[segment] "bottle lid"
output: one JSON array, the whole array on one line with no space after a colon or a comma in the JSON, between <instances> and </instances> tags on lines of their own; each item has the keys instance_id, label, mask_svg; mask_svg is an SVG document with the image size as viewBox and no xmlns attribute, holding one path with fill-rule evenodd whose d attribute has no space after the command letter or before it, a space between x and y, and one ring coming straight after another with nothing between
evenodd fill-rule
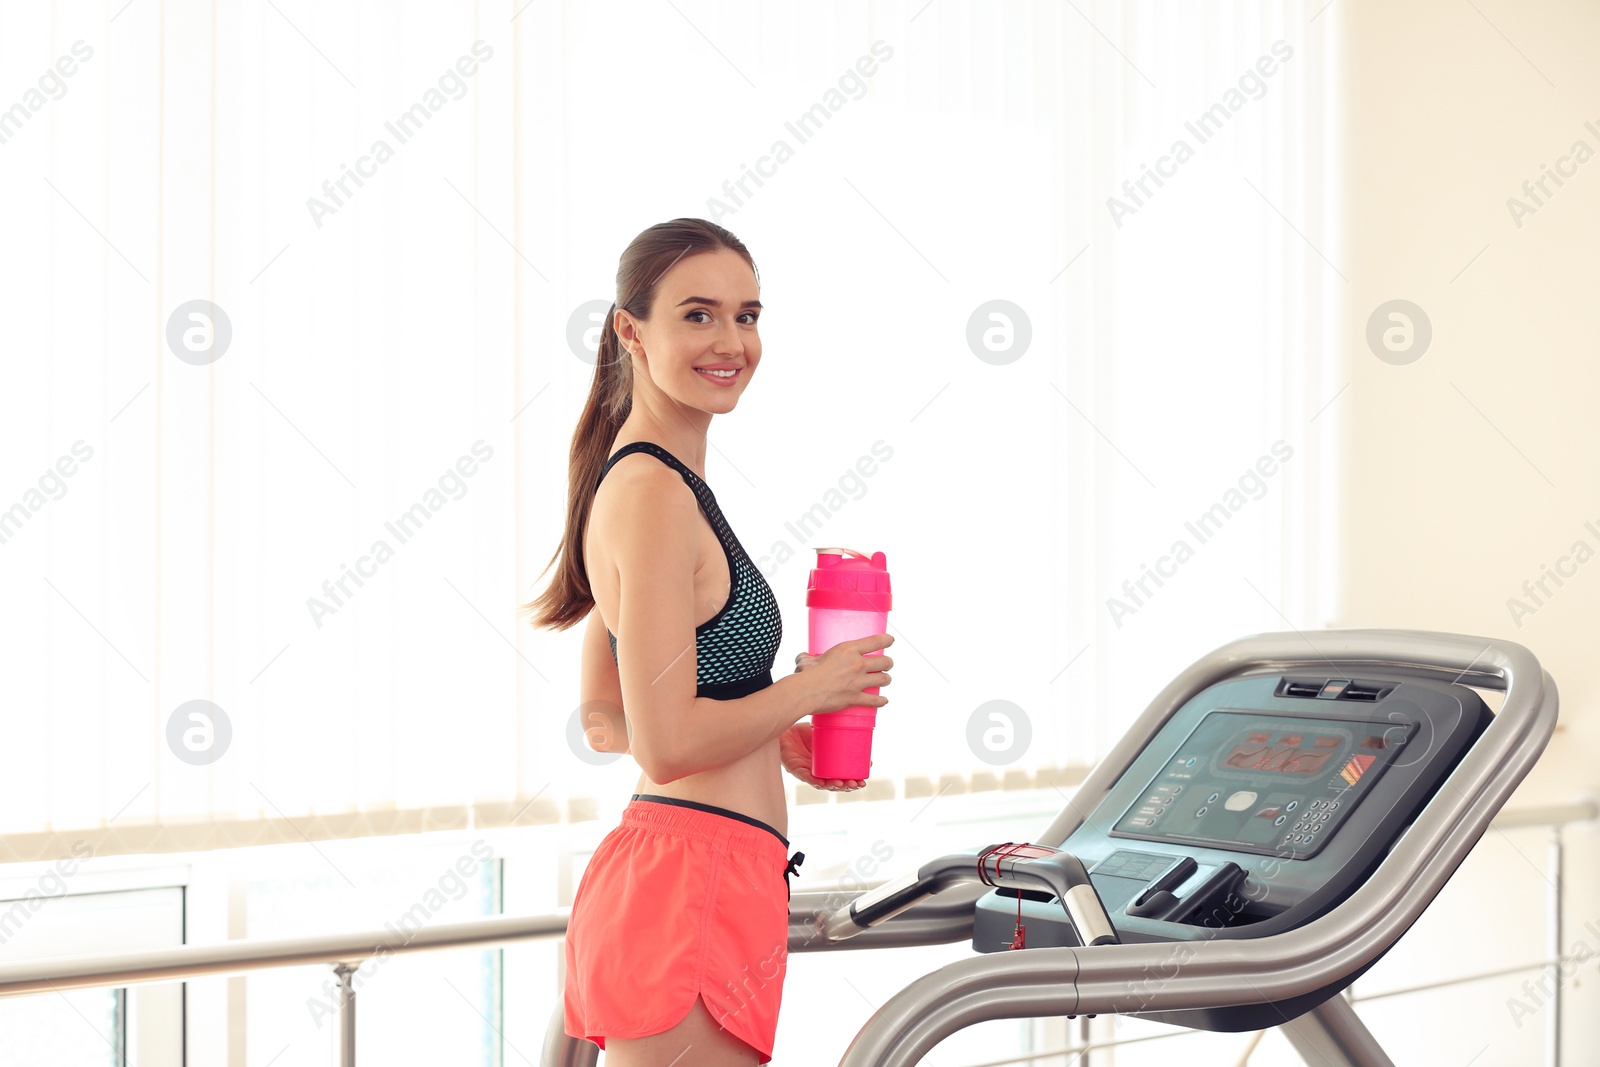
<instances>
[{"instance_id":1,"label":"bottle lid","mask_svg":"<svg viewBox=\"0 0 1600 1067\"><path fill-rule=\"evenodd\" d=\"M890 578L884 552L875 552L870 557L851 548L817 548L817 566L811 570L807 594L807 607L879 612L889 611L891 604Z\"/></svg>"}]
</instances>

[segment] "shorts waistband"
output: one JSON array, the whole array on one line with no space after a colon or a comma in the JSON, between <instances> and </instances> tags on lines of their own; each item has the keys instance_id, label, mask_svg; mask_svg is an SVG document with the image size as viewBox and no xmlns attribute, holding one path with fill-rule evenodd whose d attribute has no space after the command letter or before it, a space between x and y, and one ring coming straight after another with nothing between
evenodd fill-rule
<instances>
[{"instance_id":1,"label":"shorts waistband","mask_svg":"<svg viewBox=\"0 0 1600 1067\"><path fill-rule=\"evenodd\" d=\"M768 823L748 815L718 806L690 800L653 794L634 793L623 813L623 821L674 832L687 832L732 844L736 842L756 851L771 852L775 846L787 850L789 840Z\"/></svg>"},{"instance_id":2,"label":"shorts waistband","mask_svg":"<svg viewBox=\"0 0 1600 1067\"><path fill-rule=\"evenodd\" d=\"M621 824L662 832L678 834L708 841L720 848L747 851L779 861L785 860L789 840L767 823L747 815L717 806L680 798L634 793L622 814ZM790 878L798 874L798 867L805 857L803 851L788 857L784 872L787 899L793 899Z\"/></svg>"}]
</instances>

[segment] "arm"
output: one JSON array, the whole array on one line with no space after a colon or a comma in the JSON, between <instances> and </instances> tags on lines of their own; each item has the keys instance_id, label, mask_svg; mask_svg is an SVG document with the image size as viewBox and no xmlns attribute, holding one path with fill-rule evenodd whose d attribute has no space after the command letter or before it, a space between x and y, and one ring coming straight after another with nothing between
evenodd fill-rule
<instances>
[{"instance_id":1,"label":"arm","mask_svg":"<svg viewBox=\"0 0 1600 1067\"><path fill-rule=\"evenodd\" d=\"M612 475L625 474L624 517L616 526L618 543L612 546L621 590L617 635L621 685L632 754L652 781L663 784L738 760L773 740L813 710L810 683L798 675L785 676L760 692L730 701L694 696L697 685L693 589L699 509L692 491L672 469L646 467L624 472L622 461Z\"/></svg>"},{"instance_id":2,"label":"arm","mask_svg":"<svg viewBox=\"0 0 1600 1067\"><path fill-rule=\"evenodd\" d=\"M622 701L622 692L617 664L613 661L603 619L597 607L590 610L581 651L581 718L586 742L595 752L629 753L628 725Z\"/></svg>"}]
</instances>

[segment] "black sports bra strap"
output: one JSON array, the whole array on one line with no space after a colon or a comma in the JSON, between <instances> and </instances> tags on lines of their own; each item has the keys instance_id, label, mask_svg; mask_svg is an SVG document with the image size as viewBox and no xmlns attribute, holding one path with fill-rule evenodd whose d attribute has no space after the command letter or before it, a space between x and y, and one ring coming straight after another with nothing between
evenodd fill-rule
<instances>
[{"instance_id":1,"label":"black sports bra strap","mask_svg":"<svg viewBox=\"0 0 1600 1067\"><path fill-rule=\"evenodd\" d=\"M691 487L696 483L705 484L694 472L664 448L652 442L644 441L635 441L625 445L609 458L596 482L597 486L616 462L625 456L639 452L646 452L655 456L674 468L691 481Z\"/></svg>"}]
</instances>

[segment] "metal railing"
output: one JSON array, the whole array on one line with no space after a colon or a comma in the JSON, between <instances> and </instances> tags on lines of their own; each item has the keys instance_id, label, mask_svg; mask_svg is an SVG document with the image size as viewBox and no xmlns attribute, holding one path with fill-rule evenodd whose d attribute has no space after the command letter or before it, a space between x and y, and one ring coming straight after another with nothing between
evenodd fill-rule
<instances>
[{"instance_id":1,"label":"metal railing","mask_svg":"<svg viewBox=\"0 0 1600 1067\"><path fill-rule=\"evenodd\" d=\"M331 965L339 984L340 1066L355 1067L355 994L351 978L362 961L389 954L490 946L564 936L570 908L531 916L504 916L422 928L401 941L388 929L289 939L245 939L138 952L55 957L0 965L0 997L89 988L119 986L239 974L272 968L321 964ZM984 887L963 887L916 907L846 942L830 942L819 936L813 921L870 886L853 885L795 893L791 905L789 951L853 950L960 940L967 936L951 918L969 909ZM1562 958L1561 825L1600 818L1600 803L1585 800L1570 804L1505 811L1490 825L1495 830L1547 825L1555 829L1550 854L1552 888L1546 966ZM1559 1041L1561 985L1557 982L1547 1017L1547 1062L1554 1064ZM1096 1042L1021 1056L1016 1062L1110 1047L1121 1042ZM1508 973L1495 971L1411 987L1387 996Z\"/></svg>"}]
</instances>

